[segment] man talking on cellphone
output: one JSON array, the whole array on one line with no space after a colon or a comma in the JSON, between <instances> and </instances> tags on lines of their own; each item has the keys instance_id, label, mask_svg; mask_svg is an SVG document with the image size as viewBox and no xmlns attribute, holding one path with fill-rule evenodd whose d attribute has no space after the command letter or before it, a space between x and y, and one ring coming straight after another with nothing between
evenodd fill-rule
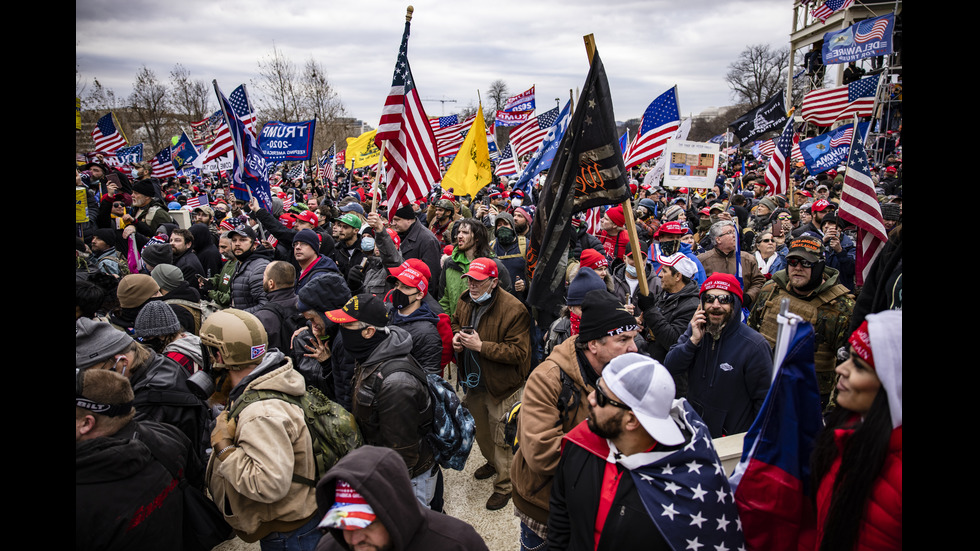
<instances>
[{"instance_id":1,"label":"man talking on cellphone","mask_svg":"<svg viewBox=\"0 0 980 551\"><path fill-rule=\"evenodd\" d=\"M772 376L772 353L767 339L741 322L742 287L733 275L715 272L701 286L701 302L686 330L667 354L664 364L675 378L686 377L688 390L686 398L707 425L712 437L716 438L747 431L761 407L769 388Z\"/></svg>"}]
</instances>

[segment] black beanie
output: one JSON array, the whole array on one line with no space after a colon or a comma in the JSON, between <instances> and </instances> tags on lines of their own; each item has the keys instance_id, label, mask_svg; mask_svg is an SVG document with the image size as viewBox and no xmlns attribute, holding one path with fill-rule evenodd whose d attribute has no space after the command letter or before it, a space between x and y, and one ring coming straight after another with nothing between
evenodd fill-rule
<instances>
[{"instance_id":1,"label":"black beanie","mask_svg":"<svg viewBox=\"0 0 980 551\"><path fill-rule=\"evenodd\" d=\"M412 204L405 204L397 209L393 215L403 219L410 220L416 217L415 212L411 205Z\"/></svg>"},{"instance_id":2,"label":"black beanie","mask_svg":"<svg viewBox=\"0 0 980 551\"><path fill-rule=\"evenodd\" d=\"M639 326L634 316L628 312L615 296L605 290L592 290L586 294L581 306L582 311L579 334L579 342L586 342L608 336L616 335L628 331L639 330Z\"/></svg>"}]
</instances>

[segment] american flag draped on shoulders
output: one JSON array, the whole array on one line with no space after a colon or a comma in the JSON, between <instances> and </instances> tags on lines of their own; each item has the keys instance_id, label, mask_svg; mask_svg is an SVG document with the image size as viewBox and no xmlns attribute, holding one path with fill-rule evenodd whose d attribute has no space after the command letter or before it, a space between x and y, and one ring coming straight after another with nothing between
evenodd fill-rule
<instances>
[{"instance_id":1,"label":"american flag draped on shoulders","mask_svg":"<svg viewBox=\"0 0 980 551\"><path fill-rule=\"evenodd\" d=\"M855 282L859 285L863 284L873 262L888 239L880 207L871 177L869 164L863 141L858 138L851 146L848 158L838 216L842 220L855 224L858 229Z\"/></svg>"},{"instance_id":2,"label":"american flag draped on shoulders","mask_svg":"<svg viewBox=\"0 0 980 551\"><path fill-rule=\"evenodd\" d=\"M110 112L99 119L91 134L95 143L95 151L101 153L112 153L121 148L127 145L127 141L115 124L112 113Z\"/></svg>"},{"instance_id":3,"label":"american flag draped on shoulders","mask_svg":"<svg viewBox=\"0 0 980 551\"><path fill-rule=\"evenodd\" d=\"M436 154L436 141L417 92L407 56L408 41L410 33L410 21L406 21L404 32L395 67L390 91L385 103L375 140L379 148L385 142L384 156L391 174L386 175L390 181L387 188L388 202L388 212L392 214L402 205L411 203L427 196L434 183L442 181Z\"/></svg>"}]
</instances>

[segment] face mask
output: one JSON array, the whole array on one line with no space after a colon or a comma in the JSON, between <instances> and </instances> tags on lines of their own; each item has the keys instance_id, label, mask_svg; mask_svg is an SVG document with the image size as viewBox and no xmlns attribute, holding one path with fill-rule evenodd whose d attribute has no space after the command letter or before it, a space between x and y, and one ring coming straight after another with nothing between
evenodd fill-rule
<instances>
[{"instance_id":1,"label":"face mask","mask_svg":"<svg viewBox=\"0 0 980 551\"><path fill-rule=\"evenodd\" d=\"M368 359L375 346L380 333L377 330L374 337L367 339L362 336L362 330L354 330L341 327L340 331L343 338L343 344L346 351L357 361L362 362Z\"/></svg>"},{"instance_id":2,"label":"face mask","mask_svg":"<svg viewBox=\"0 0 980 551\"><path fill-rule=\"evenodd\" d=\"M406 294L395 288L392 292L392 303L397 310L401 310L411 304L414 297L420 293L415 293L411 295Z\"/></svg>"},{"instance_id":3,"label":"face mask","mask_svg":"<svg viewBox=\"0 0 980 551\"><path fill-rule=\"evenodd\" d=\"M361 240L361 248L363 252L370 252L374 250L375 246L375 238L368 236L363 236Z\"/></svg>"},{"instance_id":4,"label":"face mask","mask_svg":"<svg viewBox=\"0 0 980 551\"><path fill-rule=\"evenodd\" d=\"M474 302L481 305L485 303L490 299L492 295L491 293L492 289L487 291L484 294L477 298L473 298Z\"/></svg>"},{"instance_id":5,"label":"face mask","mask_svg":"<svg viewBox=\"0 0 980 551\"><path fill-rule=\"evenodd\" d=\"M513 244L516 240L516 232L512 229L506 226L502 226L496 230L496 236L498 241L503 245L509 245Z\"/></svg>"},{"instance_id":6,"label":"face mask","mask_svg":"<svg viewBox=\"0 0 980 551\"><path fill-rule=\"evenodd\" d=\"M522 202L519 198L515 198L511 200L511 205L515 208L522 206Z\"/></svg>"},{"instance_id":7,"label":"face mask","mask_svg":"<svg viewBox=\"0 0 980 551\"><path fill-rule=\"evenodd\" d=\"M632 266L627 264L625 267L627 274L633 278L637 278L637 271L635 266Z\"/></svg>"},{"instance_id":8,"label":"face mask","mask_svg":"<svg viewBox=\"0 0 980 551\"><path fill-rule=\"evenodd\" d=\"M678 239L674 241L664 241L660 243L661 252L663 256L669 256L673 254L678 250L680 242Z\"/></svg>"},{"instance_id":9,"label":"face mask","mask_svg":"<svg viewBox=\"0 0 980 551\"><path fill-rule=\"evenodd\" d=\"M573 312L569 312L570 319L571 325L571 335L578 335L580 326L581 317Z\"/></svg>"}]
</instances>

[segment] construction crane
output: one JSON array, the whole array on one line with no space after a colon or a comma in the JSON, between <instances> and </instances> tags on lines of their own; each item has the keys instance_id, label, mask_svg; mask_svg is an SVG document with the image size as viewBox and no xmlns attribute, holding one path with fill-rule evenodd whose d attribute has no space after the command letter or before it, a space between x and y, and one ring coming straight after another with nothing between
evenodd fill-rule
<instances>
[{"instance_id":1,"label":"construction crane","mask_svg":"<svg viewBox=\"0 0 980 551\"><path fill-rule=\"evenodd\" d=\"M450 102L454 103L458 101L454 99L446 99L444 96L442 99L434 98L422 98L422 101L439 101L442 105L442 116L446 115L445 114L445 103Z\"/></svg>"}]
</instances>

